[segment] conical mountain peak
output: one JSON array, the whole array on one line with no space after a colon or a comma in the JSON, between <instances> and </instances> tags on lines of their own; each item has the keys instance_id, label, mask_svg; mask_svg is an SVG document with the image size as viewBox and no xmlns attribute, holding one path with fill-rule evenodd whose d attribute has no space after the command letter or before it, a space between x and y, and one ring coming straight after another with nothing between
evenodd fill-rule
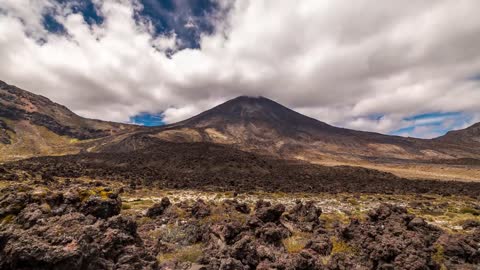
<instances>
[{"instance_id":1,"label":"conical mountain peak","mask_svg":"<svg viewBox=\"0 0 480 270\"><path fill-rule=\"evenodd\" d=\"M236 123L245 125L250 124L252 125L263 126L267 125L276 129L291 129L300 126L312 126L331 127L324 123L296 112L272 100L262 96L253 97L251 96L239 96L191 118L179 123L189 127L211 127L223 129L225 125Z\"/></svg>"}]
</instances>

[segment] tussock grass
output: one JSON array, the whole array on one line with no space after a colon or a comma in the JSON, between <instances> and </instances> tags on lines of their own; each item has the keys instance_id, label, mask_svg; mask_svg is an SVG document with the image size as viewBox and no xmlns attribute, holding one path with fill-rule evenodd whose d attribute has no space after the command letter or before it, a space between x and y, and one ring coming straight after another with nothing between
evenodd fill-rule
<instances>
[{"instance_id":1,"label":"tussock grass","mask_svg":"<svg viewBox=\"0 0 480 270\"><path fill-rule=\"evenodd\" d=\"M312 237L312 233L298 232L294 232L291 237L282 240L283 245L284 245L287 252L290 253L298 253L302 250L303 250L305 246Z\"/></svg>"},{"instance_id":2,"label":"tussock grass","mask_svg":"<svg viewBox=\"0 0 480 270\"><path fill-rule=\"evenodd\" d=\"M201 244L197 244L189 246L183 247L179 249L174 252L170 253L159 254L156 259L161 263L167 261L172 261L174 260L180 262L189 262L193 263L197 262L202 255L203 253L203 245Z\"/></svg>"},{"instance_id":3,"label":"tussock grass","mask_svg":"<svg viewBox=\"0 0 480 270\"><path fill-rule=\"evenodd\" d=\"M337 254L338 253L355 254L359 253L357 249L351 246L347 243L341 240L336 237L332 237L331 239L332 245L332 250L331 255Z\"/></svg>"}]
</instances>

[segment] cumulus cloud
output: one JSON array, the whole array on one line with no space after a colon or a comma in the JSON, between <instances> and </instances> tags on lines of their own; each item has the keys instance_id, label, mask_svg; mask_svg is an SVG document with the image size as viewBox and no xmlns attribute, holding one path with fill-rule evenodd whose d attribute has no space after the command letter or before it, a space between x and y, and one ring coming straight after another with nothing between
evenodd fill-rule
<instances>
[{"instance_id":1,"label":"cumulus cloud","mask_svg":"<svg viewBox=\"0 0 480 270\"><path fill-rule=\"evenodd\" d=\"M395 2L365 0L347 1L306 0L300 2L269 0L262 1L216 0L216 10L205 17L215 29L199 34L198 48L185 48L179 40L180 29L159 34L151 18L139 16L144 7L141 1L129 0L94 0L95 7L104 20L101 24L91 24L68 4L47 0L4 0L0 5L0 79L51 98L69 107L83 116L117 121L127 121L131 116L141 112L164 113L165 122L179 121L228 99L240 95L259 95L266 96L317 119L339 126L386 133L406 129L400 135L430 137L436 134L433 126L417 124L410 116L432 112L461 112L469 117L462 127L478 119L480 100L480 81L476 79L480 71L480 56L477 50L480 43L480 20L477 0L399 1ZM42 20L49 13L65 30L65 34L52 33L45 30ZM186 17L182 24L187 30L200 23L200 17ZM416 130L407 128L413 125L422 126ZM460 128L455 124L445 128Z\"/></svg>"}]
</instances>

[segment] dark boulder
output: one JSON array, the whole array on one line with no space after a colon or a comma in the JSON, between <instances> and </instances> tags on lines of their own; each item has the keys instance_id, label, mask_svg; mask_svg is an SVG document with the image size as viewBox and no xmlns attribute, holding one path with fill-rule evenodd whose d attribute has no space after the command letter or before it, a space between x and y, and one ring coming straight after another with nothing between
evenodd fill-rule
<instances>
[{"instance_id":1,"label":"dark boulder","mask_svg":"<svg viewBox=\"0 0 480 270\"><path fill-rule=\"evenodd\" d=\"M442 235L437 241L435 246L440 247L442 252L443 256L454 262L459 263L464 263L475 264L480 265L480 231L478 230L471 234L452 234L454 235L446 234Z\"/></svg>"},{"instance_id":2,"label":"dark boulder","mask_svg":"<svg viewBox=\"0 0 480 270\"><path fill-rule=\"evenodd\" d=\"M442 232L439 229L428 224L422 219L409 214L405 208L385 204L369 212L369 217L366 221L352 220L350 225L338 231L339 241L337 246L341 246L347 254L355 253L358 260L364 261L367 268L390 269L392 265L396 269L435 269L439 266L431 257L434 243Z\"/></svg>"},{"instance_id":3,"label":"dark boulder","mask_svg":"<svg viewBox=\"0 0 480 270\"><path fill-rule=\"evenodd\" d=\"M245 230L241 223L237 222L228 222L230 223L222 224L213 224L211 227L211 231L220 239L227 244L233 244L237 238L240 234L242 232Z\"/></svg>"},{"instance_id":4,"label":"dark boulder","mask_svg":"<svg viewBox=\"0 0 480 270\"><path fill-rule=\"evenodd\" d=\"M91 215L95 217L105 219L119 214L121 210L121 202L120 198L101 198L94 196L92 196L82 203L80 210L83 213L87 215Z\"/></svg>"},{"instance_id":5,"label":"dark boulder","mask_svg":"<svg viewBox=\"0 0 480 270\"><path fill-rule=\"evenodd\" d=\"M39 222L44 218L49 216L50 215L49 206L47 205L43 206L43 207L37 204L29 204L20 212L16 218L16 222L22 226L23 228L27 229L33 226Z\"/></svg>"},{"instance_id":6,"label":"dark boulder","mask_svg":"<svg viewBox=\"0 0 480 270\"><path fill-rule=\"evenodd\" d=\"M308 241L305 247L314 251L320 255L325 256L329 255L331 253L332 249L332 243L329 236L327 235L318 235L313 239Z\"/></svg>"},{"instance_id":7,"label":"dark boulder","mask_svg":"<svg viewBox=\"0 0 480 270\"><path fill-rule=\"evenodd\" d=\"M256 208L255 217L256 217L263 222L267 223L270 222L279 222L280 218L285 211L285 206L282 204L278 204L274 206L268 205L270 204L266 204Z\"/></svg>"},{"instance_id":8,"label":"dark boulder","mask_svg":"<svg viewBox=\"0 0 480 270\"><path fill-rule=\"evenodd\" d=\"M253 268L259 263L259 257L257 252L257 248L255 238L249 235L247 235L242 238L232 245L230 253L231 257L239 261L245 265L247 265Z\"/></svg>"},{"instance_id":9,"label":"dark boulder","mask_svg":"<svg viewBox=\"0 0 480 270\"><path fill-rule=\"evenodd\" d=\"M10 215L16 215L20 213L31 201L31 197L30 193L23 192L16 189L10 188L2 189L2 193L0 193L0 219Z\"/></svg>"},{"instance_id":10,"label":"dark boulder","mask_svg":"<svg viewBox=\"0 0 480 270\"><path fill-rule=\"evenodd\" d=\"M230 258L226 259L224 259L221 261L219 270L245 270L249 268L244 267L242 263L238 260Z\"/></svg>"},{"instance_id":11,"label":"dark boulder","mask_svg":"<svg viewBox=\"0 0 480 270\"><path fill-rule=\"evenodd\" d=\"M245 203L241 203L236 200L227 200L223 203L226 205L231 207L240 213L244 214L248 214L250 213L250 209L248 205Z\"/></svg>"},{"instance_id":12,"label":"dark boulder","mask_svg":"<svg viewBox=\"0 0 480 270\"><path fill-rule=\"evenodd\" d=\"M112 218L108 220L99 219L94 221L77 212L58 217L49 217L45 224L37 224L26 230L12 228L11 233L2 240L4 244L0 251L0 269L133 269L155 269L155 259L151 257L145 252L140 239L136 233L136 225L134 221L118 216ZM68 231L68 234L62 233Z\"/></svg>"},{"instance_id":13,"label":"dark boulder","mask_svg":"<svg viewBox=\"0 0 480 270\"><path fill-rule=\"evenodd\" d=\"M317 229L320 224L320 220L319 218L322 212L323 211L315 206L314 202L310 201L303 203L299 200L297 200L293 208L289 210L285 216L285 220L290 223L297 227L302 231L312 232Z\"/></svg>"},{"instance_id":14,"label":"dark boulder","mask_svg":"<svg viewBox=\"0 0 480 270\"><path fill-rule=\"evenodd\" d=\"M255 233L258 238L269 244L277 245L281 245L281 240L290 236L290 232L285 227L277 225L273 223L269 222L270 223L267 223L263 226L257 229Z\"/></svg>"},{"instance_id":15,"label":"dark boulder","mask_svg":"<svg viewBox=\"0 0 480 270\"><path fill-rule=\"evenodd\" d=\"M191 210L192 216L198 219L203 218L204 218L210 215L211 213L210 207L202 200L200 199L194 204Z\"/></svg>"},{"instance_id":16,"label":"dark boulder","mask_svg":"<svg viewBox=\"0 0 480 270\"><path fill-rule=\"evenodd\" d=\"M167 208L171 205L170 201L167 197L163 197L160 203L156 203L146 211L146 216L153 218L157 216L159 216L163 214Z\"/></svg>"},{"instance_id":17,"label":"dark boulder","mask_svg":"<svg viewBox=\"0 0 480 270\"><path fill-rule=\"evenodd\" d=\"M463 222L462 227L464 230L468 230L478 228L480 228L480 221L472 220L465 220L467 221Z\"/></svg>"}]
</instances>

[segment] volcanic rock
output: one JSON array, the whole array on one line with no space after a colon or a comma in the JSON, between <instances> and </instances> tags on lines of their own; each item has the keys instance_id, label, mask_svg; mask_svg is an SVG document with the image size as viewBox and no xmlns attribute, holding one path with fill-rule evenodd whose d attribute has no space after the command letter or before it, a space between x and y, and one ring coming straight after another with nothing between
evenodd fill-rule
<instances>
[{"instance_id":1,"label":"volcanic rock","mask_svg":"<svg viewBox=\"0 0 480 270\"><path fill-rule=\"evenodd\" d=\"M146 215L147 216L152 218L158 216L162 215L167 208L171 205L170 201L167 197L163 197L165 198L162 198L160 203L156 203L151 207L147 210Z\"/></svg>"},{"instance_id":2,"label":"volcanic rock","mask_svg":"<svg viewBox=\"0 0 480 270\"><path fill-rule=\"evenodd\" d=\"M203 218L209 216L211 213L210 207L202 200L200 198L194 205L192 208L191 212L194 217L197 218Z\"/></svg>"},{"instance_id":3,"label":"volcanic rock","mask_svg":"<svg viewBox=\"0 0 480 270\"><path fill-rule=\"evenodd\" d=\"M277 222L281 219L280 218L285 211L285 207L283 204L279 204L272 207L269 203L259 202L261 203L257 203L256 211L255 213L255 217L256 217L263 222L267 223L268 222Z\"/></svg>"}]
</instances>

